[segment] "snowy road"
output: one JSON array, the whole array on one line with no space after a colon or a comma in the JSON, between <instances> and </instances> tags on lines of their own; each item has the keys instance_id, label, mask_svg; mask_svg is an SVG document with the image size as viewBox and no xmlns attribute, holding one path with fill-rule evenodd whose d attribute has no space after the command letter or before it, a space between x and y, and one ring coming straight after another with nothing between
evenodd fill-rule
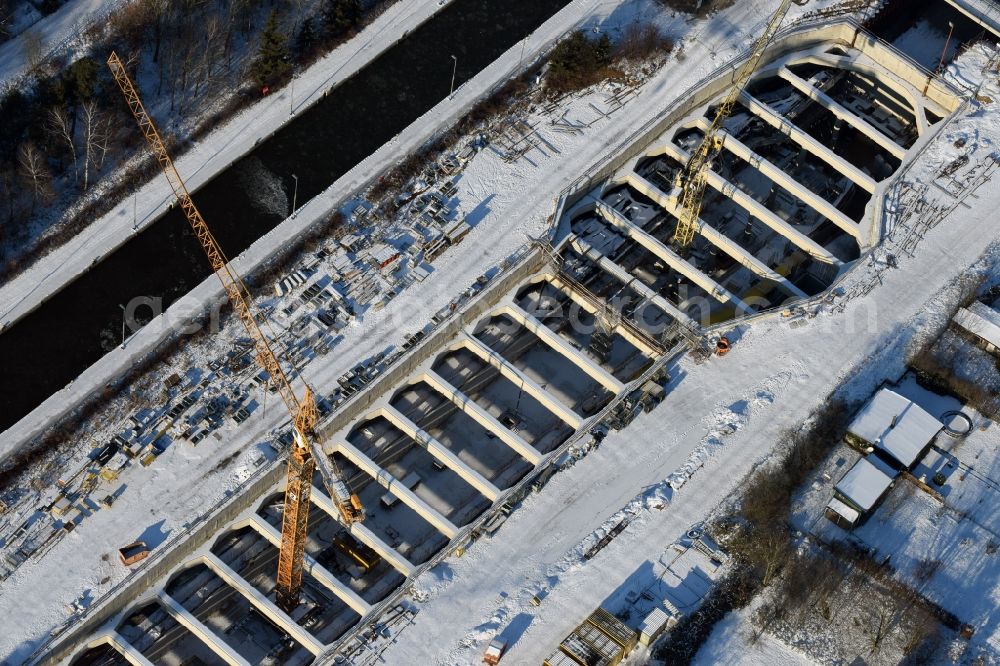
<instances>
[{"instance_id":1,"label":"snowy road","mask_svg":"<svg viewBox=\"0 0 1000 666\"><path fill-rule=\"evenodd\" d=\"M74 39L79 39L88 27L102 20L127 0L70 0L52 14L42 18L28 29L9 41L0 45L0 91L15 83L27 72L26 47L32 40L40 38L41 44L41 54L45 57L56 52L64 51Z\"/></svg>"}]
</instances>

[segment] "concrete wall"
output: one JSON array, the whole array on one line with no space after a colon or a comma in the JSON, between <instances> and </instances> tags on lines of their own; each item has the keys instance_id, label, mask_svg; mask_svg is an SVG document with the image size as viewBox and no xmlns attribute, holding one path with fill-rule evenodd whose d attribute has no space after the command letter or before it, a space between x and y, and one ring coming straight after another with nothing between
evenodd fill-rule
<instances>
[{"instance_id":1,"label":"concrete wall","mask_svg":"<svg viewBox=\"0 0 1000 666\"><path fill-rule=\"evenodd\" d=\"M165 580L200 547L217 537L218 533L242 513L262 500L268 491L283 479L286 472L286 465L281 460L261 470L244 484L241 490L212 509L194 526L178 535L157 550L145 564L103 597L103 601L94 606L67 632L42 646L29 664L54 664L68 658L106 623L125 611L132 608L139 598ZM43 649L47 654L40 654Z\"/></svg>"},{"instance_id":2,"label":"concrete wall","mask_svg":"<svg viewBox=\"0 0 1000 666\"><path fill-rule=\"evenodd\" d=\"M877 62L888 71L921 90L928 84L927 97L952 113L962 103L958 92L939 79L931 77L929 85L926 70L886 43L861 30L855 22L845 20L825 26L799 26L780 36L765 50L764 63L787 54L825 44L857 48ZM630 135L609 152L610 157L591 168L564 191L562 209L569 210L596 186L609 179L630 162L645 152L649 144L701 107L708 104L727 91L733 82L741 57L721 67L697 84L661 114Z\"/></svg>"},{"instance_id":3,"label":"concrete wall","mask_svg":"<svg viewBox=\"0 0 1000 666\"><path fill-rule=\"evenodd\" d=\"M532 249L515 266L499 275L488 287L445 320L426 338L394 363L391 368L340 407L317 427L321 440L348 426L354 421L365 416L382 396L391 394L413 374L422 363L454 340L466 325L473 323L493 307L515 287L546 267L548 256L540 250Z\"/></svg>"}]
</instances>

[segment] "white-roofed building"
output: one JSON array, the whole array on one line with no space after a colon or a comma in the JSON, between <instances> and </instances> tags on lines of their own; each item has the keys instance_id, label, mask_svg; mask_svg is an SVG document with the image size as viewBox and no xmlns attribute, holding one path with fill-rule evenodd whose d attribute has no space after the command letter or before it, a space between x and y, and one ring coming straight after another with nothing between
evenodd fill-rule
<instances>
[{"instance_id":1,"label":"white-roofed building","mask_svg":"<svg viewBox=\"0 0 1000 666\"><path fill-rule=\"evenodd\" d=\"M901 469L911 469L920 459L943 426L939 420L908 399L888 389L881 389L869 402L854 419L848 428L847 438L849 442L861 448L871 447L894 466Z\"/></svg>"},{"instance_id":2,"label":"white-roofed building","mask_svg":"<svg viewBox=\"0 0 1000 666\"><path fill-rule=\"evenodd\" d=\"M862 521L885 495L894 482L896 471L875 455L859 459L856 463L835 486L834 497L826 508L826 516L843 527L852 528Z\"/></svg>"},{"instance_id":3,"label":"white-roofed building","mask_svg":"<svg viewBox=\"0 0 1000 666\"><path fill-rule=\"evenodd\" d=\"M978 301L974 301L968 308L962 308L955 314L953 321L957 328L991 353L996 353L1000 347L1000 312Z\"/></svg>"}]
</instances>

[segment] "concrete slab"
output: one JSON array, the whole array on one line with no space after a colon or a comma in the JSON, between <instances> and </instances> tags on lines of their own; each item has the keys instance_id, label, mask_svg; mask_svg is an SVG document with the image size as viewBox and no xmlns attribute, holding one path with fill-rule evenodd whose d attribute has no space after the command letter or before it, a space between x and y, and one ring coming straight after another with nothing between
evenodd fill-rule
<instances>
[{"instance_id":1,"label":"concrete slab","mask_svg":"<svg viewBox=\"0 0 1000 666\"><path fill-rule=\"evenodd\" d=\"M225 642L216 634L164 590L159 590L157 597L163 607L175 620L203 642L215 655L231 666L250 666L250 663Z\"/></svg>"},{"instance_id":2,"label":"concrete slab","mask_svg":"<svg viewBox=\"0 0 1000 666\"><path fill-rule=\"evenodd\" d=\"M745 91L741 95L740 100L750 111L776 129L790 138L796 144L826 163L870 193L874 194L877 184L873 178L846 160L838 156L834 152L776 112L768 105L758 100Z\"/></svg>"}]
</instances>

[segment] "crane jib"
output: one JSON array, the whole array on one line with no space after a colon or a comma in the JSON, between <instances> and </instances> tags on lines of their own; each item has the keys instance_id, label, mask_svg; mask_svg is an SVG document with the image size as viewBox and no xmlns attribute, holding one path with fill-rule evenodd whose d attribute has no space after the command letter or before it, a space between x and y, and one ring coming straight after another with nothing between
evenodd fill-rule
<instances>
[{"instance_id":1,"label":"crane jib","mask_svg":"<svg viewBox=\"0 0 1000 666\"><path fill-rule=\"evenodd\" d=\"M276 593L278 603L287 613L298 605L301 586L313 474L318 461L323 480L347 525L364 519L364 513L359 499L350 490L333 461L324 453L316 440L314 430L318 419L316 404L311 388L307 385L303 396L300 400L261 326L269 330L271 339L276 339L266 319L256 311L249 291L240 277L231 267L227 258L192 199L154 123L146 111L124 64L116 53L112 52L108 59L108 65L136 121L167 180L179 205L239 318L253 341L256 361L267 374L272 387L280 394L294 422L296 444L289 453Z\"/></svg>"}]
</instances>

